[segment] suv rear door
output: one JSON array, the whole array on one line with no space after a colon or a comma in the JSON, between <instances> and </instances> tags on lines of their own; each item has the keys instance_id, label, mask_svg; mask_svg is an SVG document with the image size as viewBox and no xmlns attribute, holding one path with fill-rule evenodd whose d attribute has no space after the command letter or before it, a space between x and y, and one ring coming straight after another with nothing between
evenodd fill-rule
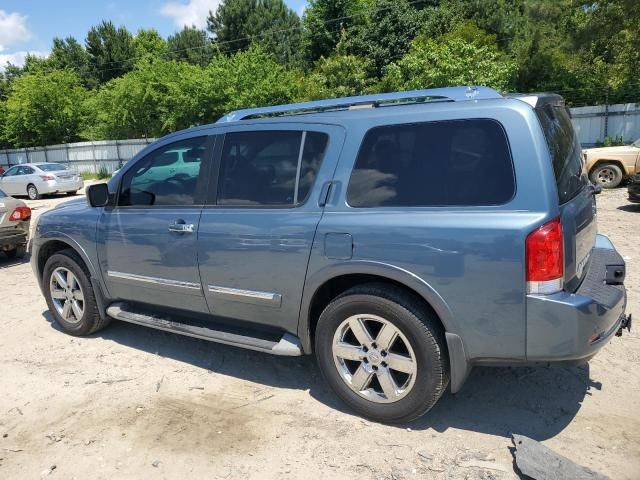
<instances>
[{"instance_id":1,"label":"suv rear door","mask_svg":"<svg viewBox=\"0 0 640 480\"><path fill-rule=\"evenodd\" d=\"M597 231L595 191L588 179L584 164L581 147L572 125L569 112L560 97L554 95L541 98L535 110L546 139L556 180L564 239L565 277L565 288L570 291L575 291L581 282L590 253L595 243Z\"/></svg>"},{"instance_id":2,"label":"suv rear door","mask_svg":"<svg viewBox=\"0 0 640 480\"><path fill-rule=\"evenodd\" d=\"M323 198L333 175L344 138L342 127L311 124L274 123L259 125L239 125L225 128L224 141L217 145L208 201L202 213L198 238L198 255L202 282L210 312L215 316L255 322L290 331L296 331L301 299L309 257L317 226L323 213Z\"/></svg>"}]
</instances>

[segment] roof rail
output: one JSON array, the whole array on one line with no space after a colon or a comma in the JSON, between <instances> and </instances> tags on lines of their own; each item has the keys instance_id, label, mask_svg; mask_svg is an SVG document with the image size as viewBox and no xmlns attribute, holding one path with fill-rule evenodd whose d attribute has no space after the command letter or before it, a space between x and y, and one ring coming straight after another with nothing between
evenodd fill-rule
<instances>
[{"instance_id":1,"label":"roof rail","mask_svg":"<svg viewBox=\"0 0 640 480\"><path fill-rule=\"evenodd\" d=\"M450 87L377 94L332 99L248 109L233 111L220 118L216 123L223 123L243 120L259 116L289 115L320 112L330 110L368 105L368 106L375 107L382 103L399 102L403 100L420 99L431 99L443 101L461 101L491 99L504 98L498 92L490 88L482 86Z\"/></svg>"}]
</instances>

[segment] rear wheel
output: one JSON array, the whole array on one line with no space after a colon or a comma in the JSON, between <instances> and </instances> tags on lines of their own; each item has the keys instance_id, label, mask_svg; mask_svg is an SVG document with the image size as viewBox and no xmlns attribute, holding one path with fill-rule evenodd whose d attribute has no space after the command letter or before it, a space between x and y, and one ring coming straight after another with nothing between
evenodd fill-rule
<instances>
[{"instance_id":1,"label":"rear wheel","mask_svg":"<svg viewBox=\"0 0 640 480\"><path fill-rule=\"evenodd\" d=\"M618 165L611 163L604 163L596 166L591 172L590 178L593 183L600 185L604 188L616 188L622 181L623 177L623 173L621 169Z\"/></svg>"},{"instance_id":2,"label":"rear wheel","mask_svg":"<svg viewBox=\"0 0 640 480\"><path fill-rule=\"evenodd\" d=\"M45 264L43 275L44 290L47 303L56 323L68 333L78 336L87 335L95 332L106 326L107 322L100 317L88 270L76 252L72 250L65 250L52 255Z\"/></svg>"},{"instance_id":3,"label":"rear wheel","mask_svg":"<svg viewBox=\"0 0 640 480\"><path fill-rule=\"evenodd\" d=\"M27 188L27 192L29 200L37 200L41 198L41 196L36 186L32 184L29 184Z\"/></svg>"},{"instance_id":4,"label":"rear wheel","mask_svg":"<svg viewBox=\"0 0 640 480\"><path fill-rule=\"evenodd\" d=\"M339 397L359 414L372 420L390 423L401 423L410 421L426 413L436 402L444 392L448 383L448 365L444 336L434 314L422 307L413 296L398 288L379 284L369 284L350 289L332 301L326 308L319 319L315 339L315 347L319 365L324 376Z\"/></svg>"}]
</instances>

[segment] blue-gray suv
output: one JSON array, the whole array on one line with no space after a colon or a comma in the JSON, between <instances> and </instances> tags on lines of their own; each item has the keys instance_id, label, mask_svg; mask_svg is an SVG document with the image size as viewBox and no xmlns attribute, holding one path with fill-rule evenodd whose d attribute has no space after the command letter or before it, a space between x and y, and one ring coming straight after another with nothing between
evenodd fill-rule
<instances>
[{"instance_id":1,"label":"blue-gray suv","mask_svg":"<svg viewBox=\"0 0 640 480\"><path fill-rule=\"evenodd\" d=\"M587 361L615 335L631 325L626 313L625 263L607 237L597 234L595 193L584 170L581 149L562 98L552 94L504 96L485 87L458 87L327 100L239 111L228 114L217 122L168 135L141 151L107 183L89 186L86 201L72 201L41 215L32 243L32 265L55 321L70 335L91 335L115 319L198 338L279 355L315 354L321 371L338 396L360 415L382 422L406 422L427 412L447 389L459 391L473 365L571 364Z\"/></svg>"}]
</instances>

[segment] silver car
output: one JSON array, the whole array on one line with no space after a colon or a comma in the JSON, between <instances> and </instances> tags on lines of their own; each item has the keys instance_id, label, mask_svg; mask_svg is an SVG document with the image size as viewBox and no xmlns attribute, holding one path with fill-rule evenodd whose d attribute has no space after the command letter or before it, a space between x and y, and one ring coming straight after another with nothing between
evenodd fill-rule
<instances>
[{"instance_id":1,"label":"silver car","mask_svg":"<svg viewBox=\"0 0 640 480\"><path fill-rule=\"evenodd\" d=\"M84 182L78 173L70 170L65 165L58 163L28 163L14 166L7 170L0 178L0 187L6 194L14 196L26 195L32 200L37 200L43 195L48 194L61 193L74 194L84 186Z\"/></svg>"},{"instance_id":2,"label":"silver car","mask_svg":"<svg viewBox=\"0 0 640 480\"><path fill-rule=\"evenodd\" d=\"M21 258L25 255L29 232L31 215L31 210L23 201L13 198L0 190L0 251L3 251L10 258Z\"/></svg>"}]
</instances>

